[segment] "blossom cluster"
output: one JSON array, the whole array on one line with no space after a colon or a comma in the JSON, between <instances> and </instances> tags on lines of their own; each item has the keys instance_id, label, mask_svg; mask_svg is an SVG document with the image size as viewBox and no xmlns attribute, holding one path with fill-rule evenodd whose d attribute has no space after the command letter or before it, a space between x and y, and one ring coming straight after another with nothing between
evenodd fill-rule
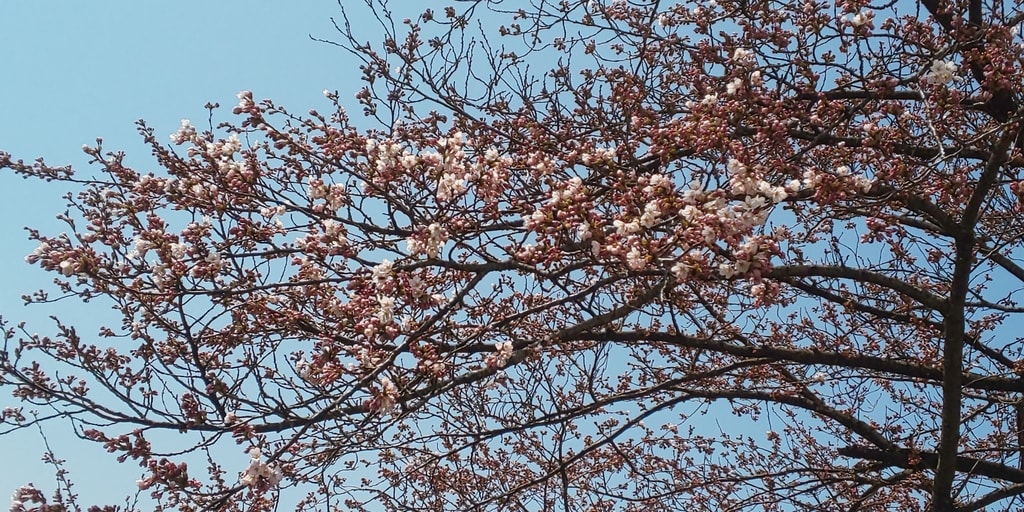
<instances>
[{"instance_id":1,"label":"blossom cluster","mask_svg":"<svg viewBox=\"0 0 1024 512\"><path fill-rule=\"evenodd\" d=\"M385 190L404 175L424 173L436 177L435 190L435 198L440 203L451 202L464 194L467 190L467 183L473 178L466 166L467 158L464 148L464 134L456 133L451 136L440 138L433 148L414 153L406 146L391 139L379 140L371 138L366 140L365 150L371 165L367 185Z\"/></svg>"},{"instance_id":2,"label":"blossom cluster","mask_svg":"<svg viewBox=\"0 0 1024 512\"><path fill-rule=\"evenodd\" d=\"M487 356L485 363L488 368L497 369L502 368L506 366L513 353L513 345L511 341L504 341L495 344L495 352Z\"/></svg>"},{"instance_id":3,"label":"blossom cluster","mask_svg":"<svg viewBox=\"0 0 1024 512\"><path fill-rule=\"evenodd\" d=\"M188 119L182 119L179 129L170 135L171 141L176 145L190 144L186 151L193 163L210 169L216 172L224 183L229 184L232 191L243 192L253 180L255 173L245 160L237 160L235 156L243 150L243 144L236 134L232 133L225 138L213 139L211 134L200 134ZM164 180L166 191L174 190L201 200L212 200L221 191L219 186L210 179L201 175L184 176L179 180Z\"/></svg>"},{"instance_id":4,"label":"blossom cluster","mask_svg":"<svg viewBox=\"0 0 1024 512\"><path fill-rule=\"evenodd\" d=\"M330 184L325 182L323 178L314 177L310 179L307 191L309 199L314 205L314 209L319 212L324 211L330 213L335 213L350 202L349 194L344 184L339 183ZM322 205L316 202L323 200Z\"/></svg>"},{"instance_id":5,"label":"blossom cluster","mask_svg":"<svg viewBox=\"0 0 1024 512\"><path fill-rule=\"evenodd\" d=\"M812 168L805 170L801 180L793 180L787 187L793 190L804 188L815 190L819 193L846 195L850 193L868 193L876 181L862 174L853 172L849 166L841 165L830 172Z\"/></svg>"},{"instance_id":6,"label":"blossom cluster","mask_svg":"<svg viewBox=\"0 0 1024 512\"><path fill-rule=\"evenodd\" d=\"M765 180L757 173L737 159L730 159L727 164L730 178L729 183L730 191L734 196L745 198L749 207L754 210L767 204L776 203L785 200L788 194L786 188L781 186L775 186Z\"/></svg>"},{"instance_id":7,"label":"blossom cluster","mask_svg":"<svg viewBox=\"0 0 1024 512\"><path fill-rule=\"evenodd\" d=\"M448 240L449 234L447 230L438 223L431 223L425 230L414 234L407 238L406 242L408 253L412 256L424 254L431 258L437 258L440 253L441 249Z\"/></svg>"},{"instance_id":8,"label":"blossom cluster","mask_svg":"<svg viewBox=\"0 0 1024 512\"><path fill-rule=\"evenodd\" d=\"M931 64L930 70L921 77L923 83L935 85L944 85L955 81L959 79L957 75L958 65L952 61L940 60L936 59Z\"/></svg>"},{"instance_id":9,"label":"blossom cluster","mask_svg":"<svg viewBox=\"0 0 1024 512\"><path fill-rule=\"evenodd\" d=\"M870 26L874 17L874 10L866 9L846 18L845 21L849 23L854 28Z\"/></svg>"},{"instance_id":10,"label":"blossom cluster","mask_svg":"<svg viewBox=\"0 0 1024 512\"><path fill-rule=\"evenodd\" d=\"M547 204L535 210L530 214L523 216L523 222L525 227L530 230L534 230L554 217L554 211L559 211L560 216L567 217L572 213L580 212L571 212L575 207L586 203L586 190L580 177L573 177L566 181L553 186Z\"/></svg>"},{"instance_id":11,"label":"blossom cluster","mask_svg":"<svg viewBox=\"0 0 1024 512\"><path fill-rule=\"evenodd\" d=\"M538 245L525 245L515 256L531 262L545 254L552 255L544 248L560 237L573 236L573 244L560 246L565 250L584 250L594 258L606 261L621 261L629 271L641 272L654 268L667 268L680 282L696 275L716 274L727 279L750 276L756 279L769 267L772 255L778 254L779 238L785 236L784 231L761 232L773 207L804 187L799 179L784 185L774 184L765 177L766 170L760 166L750 166L733 157L726 165L728 181L723 189L706 191L701 183L696 181L679 191L668 176L656 173L638 177L629 204L616 204L619 212L612 216L600 213L581 178L575 177L552 184L547 201L523 217L523 226L538 235ZM592 164L608 158L606 150L586 159ZM862 187L864 178L850 175L847 179Z\"/></svg>"},{"instance_id":12,"label":"blossom cluster","mask_svg":"<svg viewBox=\"0 0 1024 512\"><path fill-rule=\"evenodd\" d=\"M246 486L263 490L268 488L277 486L281 481L283 477L283 473L276 465L268 464L262 460L262 451L258 448L253 447L249 452L251 459L249 464L239 477L240 483Z\"/></svg>"},{"instance_id":13,"label":"blossom cluster","mask_svg":"<svg viewBox=\"0 0 1024 512\"><path fill-rule=\"evenodd\" d=\"M391 411L397 404L399 395L397 387L389 377L381 377L379 385L379 390L368 404L368 409L381 413Z\"/></svg>"},{"instance_id":14,"label":"blossom cluster","mask_svg":"<svg viewBox=\"0 0 1024 512\"><path fill-rule=\"evenodd\" d=\"M170 136L171 141L175 144L180 145L186 142L198 142L198 135L196 130L191 123L189 119L182 119L180 125L179 129Z\"/></svg>"}]
</instances>

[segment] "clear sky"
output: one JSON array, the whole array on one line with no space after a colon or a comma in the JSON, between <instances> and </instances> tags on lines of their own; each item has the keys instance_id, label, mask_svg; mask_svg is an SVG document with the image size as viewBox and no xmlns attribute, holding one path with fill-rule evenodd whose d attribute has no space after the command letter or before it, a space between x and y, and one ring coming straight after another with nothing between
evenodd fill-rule
<instances>
[{"instance_id":1,"label":"clear sky","mask_svg":"<svg viewBox=\"0 0 1024 512\"><path fill-rule=\"evenodd\" d=\"M340 48L312 41L309 36L337 39L330 18L341 14L333 0L302 0L291 2L240 0L153 2L106 0L102 2L52 1L0 1L0 149L27 161L43 155L51 164L71 164L89 173L81 146L102 136L106 150L125 150L129 164L146 171L155 165L132 124L142 117L161 134L172 134L182 118L205 120L205 102L221 102L225 118L239 90L252 90L256 98L269 98L295 112L331 108L320 92L329 87L348 99L359 88L357 62ZM28 321L31 331L53 332L48 316L58 314L67 322L89 325L103 308L72 302L25 307L19 296L47 286L53 277L26 264L23 257L34 249L22 227L30 225L51 233L62 229L52 217L64 209L65 186L22 180L9 173L0 173L2 244L0 248L0 314L9 321ZM84 506L115 500L134 490L131 485L141 472L137 466L118 467L99 446L71 438L67 426L52 422L44 428L58 456L66 459ZM11 495L16 487L31 481L49 494L54 485L53 471L39 462L43 449L38 431L0 437L0 499ZM0 392L0 407L14 405L6 389ZM366 16L366 5L353 5L351 14ZM377 22L355 25L354 29L371 30ZM374 40L374 33L364 33L364 40Z\"/></svg>"}]
</instances>

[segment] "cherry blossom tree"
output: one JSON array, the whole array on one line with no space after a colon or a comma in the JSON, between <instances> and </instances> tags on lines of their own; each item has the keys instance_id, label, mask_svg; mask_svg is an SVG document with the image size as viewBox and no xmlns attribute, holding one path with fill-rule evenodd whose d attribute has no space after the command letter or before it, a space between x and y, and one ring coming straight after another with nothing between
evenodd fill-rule
<instances>
[{"instance_id":1,"label":"cherry blossom tree","mask_svg":"<svg viewBox=\"0 0 1024 512\"><path fill-rule=\"evenodd\" d=\"M781 0L510 2L476 0L403 18L373 3L382 34L370 43L340 15L336 45L362 59L360 90L325 93L330 112L299 115L244 91L229 116L212 105L208 127L185 122L172 136L139 126L161 170L147 173L129 167L122 154L88 146L95 167L89 173L0 155L0 168L72 186L66 235L30 231L39 246L27 261L53 272L62 299L112 305L122 321L91 334L61 323L46 337L7 323L0 382L26 405L2 412L7 431L70 416L78 433L142 472L137 486L162 510L262 510L292 499L297 510L900 510L961 511L1018 509L1024 504L1024 340L1019 334L1023 220L1020 6L979 0L900 2ZM43 492L24 487L11 510L50 510ZM364 118L344 112L340 95L355 92ZM27 297L31 303L57 300L45 290Z\"/></svg>"}]
</instances>

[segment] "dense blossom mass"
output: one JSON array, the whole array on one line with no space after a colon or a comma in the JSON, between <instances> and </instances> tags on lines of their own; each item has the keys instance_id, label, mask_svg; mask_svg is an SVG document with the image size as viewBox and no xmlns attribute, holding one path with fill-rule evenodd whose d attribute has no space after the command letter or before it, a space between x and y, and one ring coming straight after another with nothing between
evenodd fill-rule
<instances>
[{"instance_id":1,"label":"dense blossom mass","mask_svg":"<svg viewBox=\"0 0 1024 512\"><path fill-rule=\"evenodd\" d=\"M342 23L339 44L361 59L360 117L345 112L341 92L323 91L332 112L298 115L244 90L229 115L212 106L209 126L185 120L170 137L139 124L160 171L139 172L123 154L86 146L95 167L88 172L0 155L0 168L72 186L64 234L29 231L38 246L25 261L54 273L56 289L27 295L28 302L82 299L92 308L112 307L120 319L94 334L58 322L48 336L6 323L0 385L23 403L0 414L5 432L68 416L79 434L139 469L140 508L195 510L749 510L974 511L1024 508L1024 340L1019 335L1024 219L1021 14L1006 5L967 0L896 3L737 0L685 3L593 0L510 6L476 1L402 17L381 5L375 10L383 32L368 45L353 23ZM48 510L74 501L62 485L54 496L27 485L13 496L11 511Z\"/></svg>"}]
</instances>

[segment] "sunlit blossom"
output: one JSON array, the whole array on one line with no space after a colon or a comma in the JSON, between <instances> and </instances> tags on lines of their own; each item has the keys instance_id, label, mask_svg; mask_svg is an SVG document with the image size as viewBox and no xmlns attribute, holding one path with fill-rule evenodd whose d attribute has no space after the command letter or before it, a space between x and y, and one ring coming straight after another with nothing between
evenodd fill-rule
<instances>
[{"instance_id":1,"label":"sunlit blossom","mask_svg":"<svg viewBox=\"0 0 1024 512\"><path fill-rule=\"evenodd\" d=\"M505 341L501 342L495 343L495 352L488 356L486 363L489 367L496 368L502 368L506 366L513 353L513 345L511 341Z\"/></svg>"},{"instance_id":2,"label":"sunlit blossom","mask_svg":"<svg viewBox=\"0 0 1024 512\"><path fill-rule=\"evenodd\" d=\"M239 102L237 106L238 110L245 110L254 106L255 104L253 99L253 95L251 91L244 90L239 92L236 96L238 98Z\"/></svg>"},{"instance_id":3,"label":"sunlit blossom","mask_svg":"<svg viewBox=\"0 0 1024 512\"><path fill-rule=\"evenodd\" d=\"M249 465L240 475L239 480L242 485L253 487L267 486L272 487L277 486L283 478L283 474L277 466L268 464L262 461L262 451L258 448L252 448L249 453L251 458Z\"/></svg>"},{"instance_id":4,"label":"sunlit blossom","mask_svg":"<svg viewBox=\"0 0 1024 512\"><path fill-rule=\"evenodd\" d=\"M416 255L424 252L424 245L417 236L411 236L405 239L407 253L408 252L411 255Z\"/></svg>"},{"instance_id":5,"label":"sunlit blossom","mask_svg":"<svg viewBox=\"0 0 1024 512\"><path fill-rule=\"evenodd\" d=\"M731 96L736 94L743 88L744 82L742 78L736 77L726 85L726 94Z\"/></svg>"},{"instance_id":6,"label":"sunlit blossom","mask_svg":"<svg viewBox=\"0 0 1024 512\"><path fill-rule=\"evenodd\" d=\"M741 47L737 47L733 52L732 57L733 62L738 63L748 63L754 60L754 55L751 51Z\"/></svg>"},{"instance_id":7,"label":"sunlit blossom","mask_svg":"<svg viewBox=\"0 0 1024 512\"><path fill-rule=\"evenodd\" d=\"M378 304L377 317L381 324L389 324L394 320L395 298L386 296L378 297Z\"/></svg>"},{"instance_id":8,"label":"sunlit blossom","mask_svg":"<svg viewBox=\"0 0 1024 512\"><path fill-rule=\"evenodd\" d=\"M410 315L404 315L400 322L400 326L403 332L409 333L415 330L416 326L416 322L414 318Z\"/></svg>"},{"instance_id":9,"label":"sunlit blossom","mask_svg":"<svg viewBox=\"0 0 1024 512\"><path fill-rule=\"evenodd\" d=\"M638 247L632 247L626 256L627 265L630 269L638 271L642 270L646 267L648 262L646 254Z\"/></svg>"},{"instance_id":10,"label":"sunlit blossom","mask_svg":"<svg viewBox=\"0 0 1024 512\"><path fill-rule=\"evenodd\" d=\"M653 200L645 205L644 211L640 219L640 224L645 227L648 228L655 226L658 222L663 214L658 200Z\"/></svg>"},{"instance_id":11,"label":"sunlit blossom","mask_svg":"<svg viewBox=\"0 0 1024 512\"><path fill-rule=\"evenodd\" d=\"M70 259L65 259L59 263L59 269L62 275L69 277L75 274L77 270L77 264L74 260Z\"/></svg>"},{"instance_id":12,"label":"sunlit blossom","mask_svg":"<svg viewBox=\"0 0 1024 512\"><path fill-rule=\"evenodd\" d=\"M398 395L398 389L389 377L382 377L380 381L380 392L376 398L377 402L377 410L381 412L387 412L394 408L397 403Z\"/></svg>"},{"instance_id":13,"label":"sunlit blossom","mask_svg":"<svg viewBox=\"0 0 1024 512\"><path fill-rule=\"evenodd\" d=\"M394 263L388 259L383 259L379 264L373 267L372 272L372 278L375 283L380 283L390 278L393 274Z\"/></svg>"},{"instance_id":14,"label":"sunlit blossom","mask_svg":"<svg viewBox=\"0 0 1024 512\"><path fill-rule=\"evenodd\" d=\"M922 76L921 80L926 83L937 85L947 84L958 79L957 73L958 69L958 65L952 61L938 60L934 60L931 64L930 70Z\"/></svg>"},{"instance_id":15,"label":"sunlit blossom","mask_svg":"<svg viewBox=\"0 0 1024 512\"><path fill-rule=\"evenodd\" d=\"M191 124L189 119L182 119L181 124L178 130L171 134L170 138L172 142L179 145L192 140L196 135L196 130Z\"/></svg>"},{"instance_id":16,"label":"sunlit blossom","mask_svg":"<svg viewBox=\"0 0 1024 512\"><path fill-rule=\"evenodd\" d=\"M434 258L438 257L443 246L448 239L448 234L447 230L437 223L433 223L428 226L427 231L428 239L424 250L429 257Z\"/></svg>"},{"instance_id":17,"label":"sunlit blossom","mask_svg":"<svg viewBox=\"0 0 1024 512\"><path fill-rule=\"evenodd\" d=\"M858 27L866 25L871 22L874 15L874 11L869 10L858 12L849 19L850 24L854 27Z\"/></svg>"},{"instance_id":18,"label":"sunlit blossom","mask_svg":"<svg viewBox=\"0 0 1024 512\"><path fill-rule=\"evenodd\" d=\"M732 277L737 274L737 269L732 263L728 262L724 262L719 264L718 269L719 274L723 277L728 279Z\"/></svg>"},{"instance_id":19,"label":"sunlit blossom","mask_svg":"<svg viewBox=\"0 0 1024 512\"><path fill-rule=\"evenodd\" d=\"M451 173L444 173L439 180L436 195L437 200L443 202L450 201L458 197L467 190L464 179Z\"/></svg>"},{"instance_id":20,"label":"sunlit blossom","mask_svg":"<svg viewBox=\"0 0 1024 512\"><path fill-rule=\"evenodd\" d=\"M674 263L670 270L673 275L677 281L681 282L686 280L690 273L690 267L683 261L681 260Z\"/></svg>"},{"instance_id":21,"label":"sunlit blossom","mask_svg":"<svg viewBox=\"0 0 1024 512\"><path fill-rule=\"evenodd\" d=\"M33 250L30 254L25 257L25 261L30 264L33 264L37 262L48 254L50 250L50 245L46 242L42 242L37 248Z\"/></svg>"},{"instance_id":22,"label":"sunlit blossom","mask_svg":"<svg viewBox=\"0 0 1024 512\"><path fill-rule=\"evenodd\" d=\"M623 235L638 233L643 230L642 228L637 220L627 222L619 219L613 220L613 226L618 234Z\"/></svg>"},{"instance_id":23,"label":"sunlit blossom","mask_svg":"<svg viewBox=\"0 0 1024 512\"><path fill-rule=\"evenodd\" d=\"M181 243L172 243L169 247L170 253L173 258L177 260L183 259L187 255L188 249L188 245Z\"/></svg>"}]
</instances>

